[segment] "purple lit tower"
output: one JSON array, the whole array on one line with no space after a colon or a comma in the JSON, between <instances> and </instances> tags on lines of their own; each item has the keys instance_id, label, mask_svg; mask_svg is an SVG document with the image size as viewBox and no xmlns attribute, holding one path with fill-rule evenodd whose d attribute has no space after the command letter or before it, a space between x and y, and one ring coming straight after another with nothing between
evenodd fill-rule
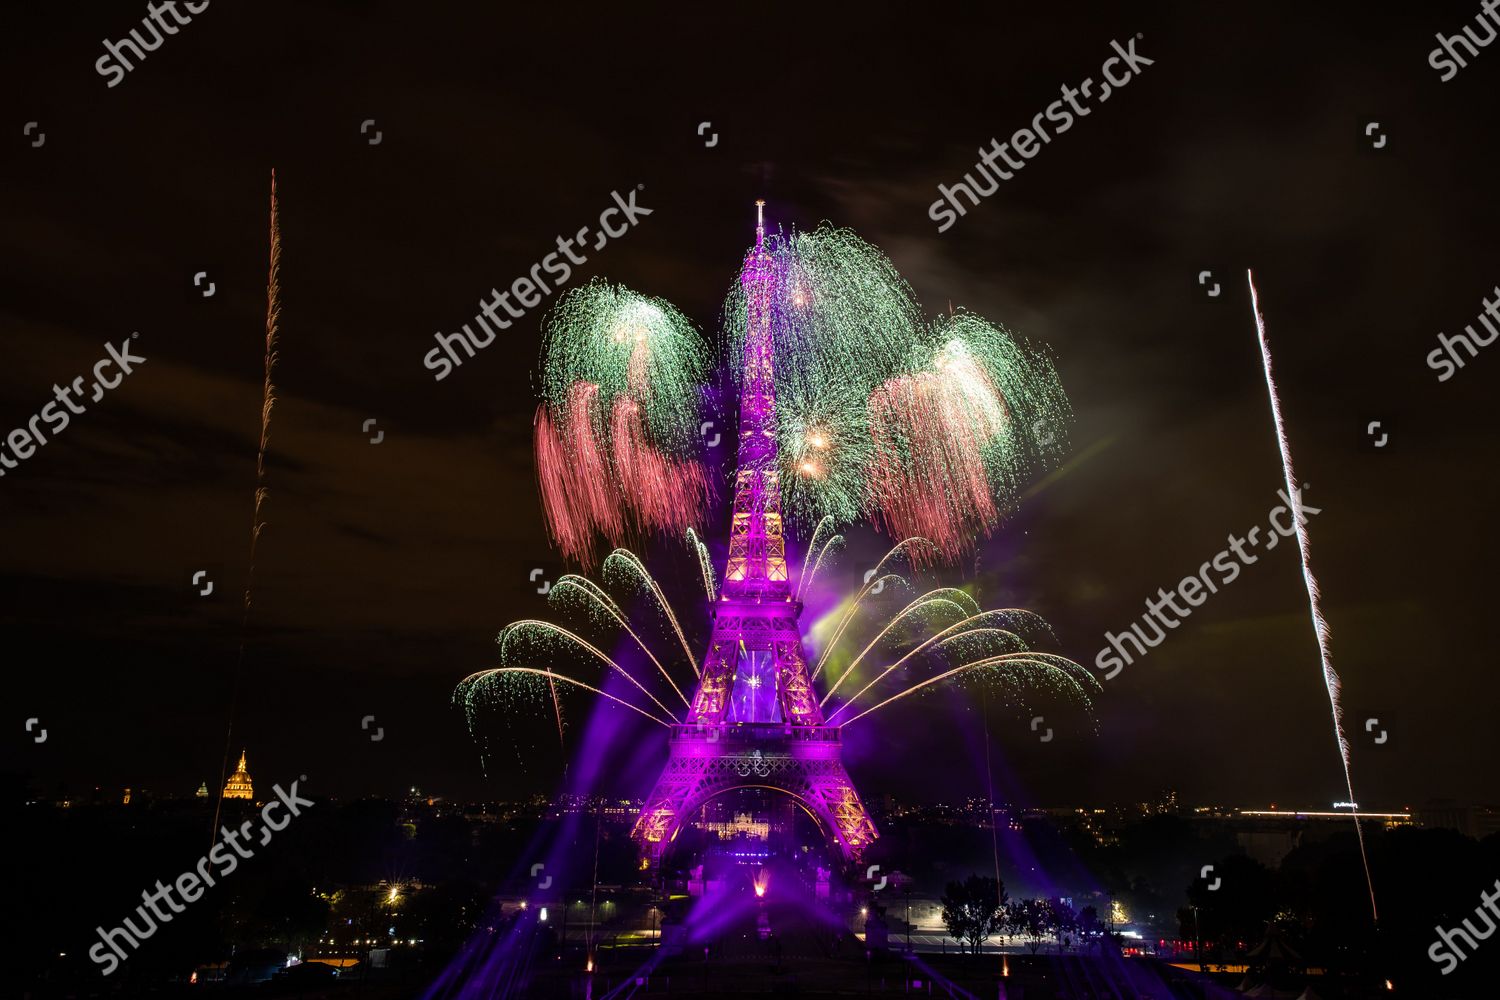
<instances>
[{"instance_id":1,"label":"purple lit tower","mask_svg":"<svg viewBox=\"0 0 1500 1000\"><path fill-rule=\"evenodd\" d=\"M771 297L776 271L764 247L763 202L758 202L756 245L742 274L749 308L740 405L738 461L727 562L722 590L711 609L713 630L687 724L672 727L667 764L631 833L645 852L643 867L655 867L684 822L710 799L737 788L766 788L790 795L840 848L846 860L855 861L878 835L842 763L840 729L825 725L803 652L799 620L803 605L792 598L779 499Z\"/></svg>"}]
</instances>

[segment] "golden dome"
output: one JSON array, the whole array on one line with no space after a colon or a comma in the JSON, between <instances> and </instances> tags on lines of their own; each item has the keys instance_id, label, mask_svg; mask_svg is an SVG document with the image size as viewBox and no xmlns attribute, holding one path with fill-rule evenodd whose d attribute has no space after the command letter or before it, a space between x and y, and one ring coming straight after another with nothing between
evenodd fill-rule
<instances>
[{"instance_id":1,"label":"golden dome","mask_svg":"<svg viewBox=\"0 0 1500 1000\"><path fill-rule=\"evenodd\" d=\"M227 799L234 799L253 800L253 787L251 777L247 770L246 752L242 749L242 754L235 772L229 778L224 788L222 798Z\"/></svg>"}]
</instances>

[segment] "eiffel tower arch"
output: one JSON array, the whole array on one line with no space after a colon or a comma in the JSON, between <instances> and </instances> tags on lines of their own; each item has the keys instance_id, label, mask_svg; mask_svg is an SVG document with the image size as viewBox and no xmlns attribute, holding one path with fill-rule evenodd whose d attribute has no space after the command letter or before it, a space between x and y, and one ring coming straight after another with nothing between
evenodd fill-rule
<instances>
[{"instance_id":1,"label":"eiffel tower arch","mask_svg":"<svg viewBox=\"0 0 1500 1000\"><path fill-rule=\"evenodd\" d=\"M673 727L667 764L638 821L634 833L649 867L656 866L682 827L707 801L734 789L757 788L788 794L810 817L838 849L845 862L856 863L877 834L841 760L841 743L838 727L737 723L717 725L685 725Z\"/></svg>"},{"instance_id":2,"label":"eiffel tower arch","mask_svg":"<svg viewBox=\"0 0 1500 1000\"><path fill-rule=\"evenodd\" d=\"M792 597L780 504L780 472L776 436L771 294L775 273L763 246L764 226L758 222L756 244L743 273L749 312L741 385L738 457L728 551L722 591L713 603L711 636L687 724L672 726L668 760L631 833L643 851L645 867L655 867L683 824L708 800L735 788L767 788L792 796L835 843L846 862L856 862L878 833L844 768L840 727L825 725L804 654L800 624L802 605Z\"/></svg>"}]
</instances>

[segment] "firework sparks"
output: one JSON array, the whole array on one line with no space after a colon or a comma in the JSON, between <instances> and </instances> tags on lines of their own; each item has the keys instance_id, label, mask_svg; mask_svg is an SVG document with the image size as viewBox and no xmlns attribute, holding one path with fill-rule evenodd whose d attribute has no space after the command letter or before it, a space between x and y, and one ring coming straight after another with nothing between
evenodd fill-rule
<instances>
[{"instance_id":1,"label":"firework sparks","mask_svg":"<svg viewBox=\"0 0 1500 1000\"><path fill-rule=\"evenodd\" d=\"M1029 475L1056 462L1069 410L1051 361L994 324L962 311L926 324L910 288L884 255L851 231L824 225L810 233L772 234L745 259L764 295L770 354L788 360L774 368L781 507L791 524L846 524L868 517L894 538L922 535L936 544L922 560L956 562L1016 507ZM668 303L598 280L564 295L548 319L542 378L545 402L534 424L540 492L552 536L566 558L590 565L599 537L614 545L658 531L678 532L699 522L713 491L700 457L698 416L711 356L691 323ZM751 316L744 270L725 300L723 356L744 358Z\"/></svg>"},{"instance_id":2,"label":"firework sparks","mask_svg":"<svg viewBox=\"0 0 1500 1000\"><path fill-rule=\"evenodd\" d=\"M506 625L498 637L500 667L474 673L454 690L454 703L463 706L472 736L484 747L489 744L477 727L482 708L498 708L508 714L519 714L534 703L538 695L549 696L557 720L560 746L564 743L562 697L558 686L600 694L601 688L555 665L578 657L601 667L603 675L620 674L631 688L624 696L605 694L610 702L622 705L666 726L681 721L650 688L653 683L662 681L685 706L689 705L680 685L614 595L592 580L570 573L553 583L547 600L552 607L581 609L587 622L622 631L656 671L642 670L643 663L627 656L609 657L598 644L574 630L551 621L526 619ZM664 594L639 559L627 550L616 550L604 563L606 578L632 591L643 590L657 602L657 610L676 630L686 652L689 648ZM554 665L543 671L530 665L538 661ZM645 705L630 700L644 694ZM517 745L518 760L525 761Z\"/></svg>"},{"instance_id":3,"label":"firework sparks","mask_svg":"<svg viewBox=\"0 0 1500 1000\"><path fill-rule=\"evenodd\" d=\"M1098 692L1099 684L1087 670L1066 657L1036 650L1035 642L1056 640L1040 617L1019 609L982 610L967 592L954 588L939 588L920 595L876 628L873 636L820 699L825 707L866 658L882 644L915 645L879 672L827 715L830 726L891 675L922 657L936 662L938 672L895 692L838 724L844 725L947 681L979 682L998 689L1008 703L1022 701L1021 692L1034 689L1074 697L1088 711L1090 691ZM559 686L599 694L665 726L680 721L650 690L635 661L607 656L598 646L572 630L548 621L523 620L506 627L499 637L501 667L472 674L454 691L476 736L479 711L489 705L513 714L549 694L561 725ZM591 620L620 629L632 641L681 700L682 690L616 599L592 580L569 574L554 584L550 601L557 606L580 603ZM605 562L606 581L648 593L686 652L691 648L659 586L632 552L617 549ZM552 663L569 650L624 676L636 694L645 695L650 704L644 707L556 669L538 669L527 664L538 657ZM873 576L850 602L839 621L830 650L849 630L862 600L882 581L904 585L905 580L892 572ZM922 539L908 539L881 559L877 573L894 559L909 558L913 549L929 543ZM940 629L922 638L929 627Z\"/></svg>"},{"instance_id":4,"label":"firework sparks","mask_svg":"<svg viewBox=\"0 0 1500 1000\"><path fill-rule=\"evenodd\" d=\"M1338 746L1350 802L1357 802L1353 787L1350 745L1344 728L1340 678L1334 668L1331 655L1331 631L1322 610L1320 590L1310 562L1310 545L1305 518L1299 508L1293 512L1302 572L1309 603L1309 611L1319 650L1322 673L1330 703L1334 732ZM1272 368L1272 359L1263 316L1260 309L1252 272L1246 271L1263 367L1284 475L1287 496L1295 499L1300 495L1293 468L1289 442ZM1359 844L1374 919L1378 920L1375 891L1362 831L1356 810L1351 810Z\"/></svg>"},{"instance_id":5,"label":"firework sparks","mask_svg":"<svg viewBox=\"0 0 1500 1000\"><path fill-rule=\"evenodd\" d=\"M957 666L911 686L848 719L842 725L846 727L862 718L941 682L977 671L987 672L992 678L1000 676L1029 685L1050 687L1072 695L1087 709L1091 705L1084 682L1093 680L1079 665L1061 656L1030 651L1021 653L1008 653Z\"/></svg>"},{"instance_id":6,"label":"firework sparks","mask_svg":"<svg viewBox=\"0 0 1500 1000\"><path fill-rule=\"evenodd\" d=\"M707 546L703 543L694 529L690 528L687 531L687 540L697 558L706 596L709 602L713 602L716 598L715 574L711 564L710 554Z\"/></svg>"},{"instance_id":7,"label":"firework sparks","mask_svg":"<svg viewBox=\"0 0 1500 1000\"><path fill-rule=\"evenodd\" d=\"M803 563L804 568L793 596L798 600L802 599L811 583L817 569L821 551L825 551L834 538L834 522L832 516L825 516L818 521L810 539Z\"/></svg>"},{"instance_id":8,"label":"firework sparks","mask_svg":"<svg viewBox=\"0 0 1500 1000\"><path fill-rule=\"evenodd\" d=\"M610 439L618 482L641 532L681 529L704 509L711 491L706 473L700 463L678 461L664 455L651 446L646 435L641 405L630 399L616 399L613 410Z\"/></svg>"},{"instance_id":9,"label":"firework sparks","mask_svg":"<svg viewBox=\"0 0 1500 1000\"><path fill-rule=\"evenodd\" d=\"M1034 613L1018 609L997 609L976 613L930 636L880 672L828 715L828 724L833 725L837 717L849 710L868 692L894 672L921 656L939 659L949 664L972 665L996 656L1024 654L1033 651L1039 642L1056 643L1056 639L1047 623ZM1085 669L1070 660L1044 653L1056 668L1071 675L1085 686L1097 691L1100 686Z\"/></svg>"},{"instance_id":10,"label":"firework sparks","mask_svg":"<svg viewBox=\"0 0 1500 1000\"><path fill-rule=\"evenodd\" d=\"M783 511L809 525L830 514L840 524L859 519L868 499L866 479L872 448L864 412L869 395L896 371L922 327L919 307L908 285L882 253L849 230L823 226L812 232L768 236L755 266L771 266L769 305L773 355L788 361L774 368ZM742 357L748 331L749 313L743 281L735 281L723 308L728 357Z\"/></svg>"},{"instance_id":11,"label":"firework sparks","mask_svg":"<svg viewBox=\"0 0 1500 1000\"><path fill-rule=\"evenodd\" d=\"M981 535L988 536L1017 501L1032 469L1053 461L1059 453L1057 429L1066 423L1068 407L1051 363L1042 355L1026 350L1006 331L976 316L963 312L939 319L914 352L913 372L886 381L869 398L869 427L875 450L869 479L873 520L894 536L920 535L933 541L935 553L945 561L957 561Z\"/></svg>"},{"instance_id":12,"label":"firework sparks","mask_svg":"<svg viewBox=\"0 0 1500 1000\"><path fill-rule=\"evenodd\" d=\"M932 545L924 538L907 538L888 551L871 572L868 580L851 601L837 624L827 645L820 657L810 678L816 680L826 664L830 655L844 634L866 596L878 589L882 589L885 582L904 584L906 579L896 574L881 574L886 564L893 559L905 557L910 560L914 552L920 551L923 545Z\"/></svg>"},{"instance_id":13,"label":"firework sparks","mask_svg":"<svg viewBox=\"0 0 1500 1000\"><path fill-rule=\"evenodd\" d=\"M910 619L920 615L952 609L961 618L979 613L979 608L968 594L954 588L941 588L924 594L909 604L889 621L848 665L835 683L831 685L819 704L824 706L851 675L868 654L894 631Z\"/></svg>"},{"instance_id":14,"label":"firework sparks","mask_svg":"<svg viewBox=\"0 0 1500 1000\"><path fill-rule=\"evenodd\" d=\"M691 323L670 304L597 279L564 295L548 318L544 344L543 385L545 401L535 420L535 437L540 491L551 534L566 558L589 564L598 536L617 546L631 534L682 530L699 520L711 494L708 477L697 459L700 386L707 377L709 358L706 344Z\"/></svg>"},{"instance_id":15,"label":"firework sparks","mask_svg":"<svg viewBox=\"0 0 1500 1000\"><path fill-rule=\"evenodd\" d=\"M576 592L583 596L591 610L596 609L625 632L648 658L686 706L690 707L690 703L669 672L629 623L619 605L597 585L584 577L568 574L561 578L549 591L548 603L560 603L568 594Z\"/></svg>"},{"instance_id":16,"label":"firework sparks","mask_svg":"<svg viewBox=\"0 0 1500 1000\"><path fill-rule=\"evenodd\" d=\"M545 398L555 414L565 412L574 404L573 385L581 381L598 386L606 409L618 399L627 397L643 407L652 440L661 449L676 454L688 454L697 445L699 400L698 387L707 377L710 361L706 343L688 319L667 302L597 279L564 295L548 317L545 333L543 384Z\"/></svg>"},{"instance_id":17,"label":"firework sparks","mask_svg":"<svg viewBox=\"0 0 1500 1000\"><path fill-rule=\"evenodd\" d=\"M1069 410L1051 361L1001 328L964 311L925 325L913 293L883 254L848 231L824 226L811 233L772 236L751 263L772 268L770 304L774 354L796 360L775 368L783 511L803 523L827 517L844 524L868 516L893 537L925 536L937 543L929 558L956 561L980 535L988 535L1015 506L1028 475L1058 459ZM730 356L742 351L748 331L748 310L742 283L737 282L723 306Z\"/></svg>"},{"instance_id":18,"label":"firework sparks","mask_svg":"<svg viewBox=\"0 0 1500 1000\"><path fill-rule=\"evenodd\" d=\"M455 693L455 700L464 707L472 729L478 708L488 699L498 694L492 685L500 684L499 696L502 701L518 700L527 693L539 693L534 685L527 685L526 680L545 680L550 686L559 683L581 689L629 709L660 725L670 728L671 723L655 716L633 704L576 679L547 670L525 667L502 667L475 673L461 681Z\"/></svg>"},{"instance_id":19,"label":"firework sparks","mask_svg":"<svg viewBox=\"0 0 1500 1000\"><path fill-rule=\"evenodd\" d=\"M825 560L830 554L839 552L845 544L845 537L841 534L832 534L825 539L821 547L816 550L816 557L813 559L813 549L808 550L809 560L806 568L799 582L798 600L804 599L822 568Z\"/></svg>"},{"instance_id":20,"label":"firework sparks","mask_svg":"<svg viewBox=\"0 0 1500 1000\"><path fill-rule=\"evenodd\" d=\"M997 640L1002 644L1011 639L1016 648L1008 651L1013 652L1024 651L1027 647L1014 633L1004 629L978 627L975 623L1005 612L990 611L982 613L957 623L928 638L885 668L828 715L827 724L833 725L837 717L852 707L862 696L892 673L922 654L941 649L946 645L961 640L972 644L976 639L987 640ZM965 659L973 659L975 654L965 653Z\"/></svg>"},{"instance_id":21,"label":"firework sparks","mask_svg":"<svg viewBox=\"0 0 1500 1000\"><path fill-rule=\"evenodd\" d=\"M639 582L653 595L658 609L669 623L692 667L696 676L701 677L701 671L691 646L670 603L654 578L635 554L623 549L616 549L604 562L604 573L607 582L613 575L617 580L622 572L625 577Z\"/></svg>"},{"instance_id":22,"label":"firework sparks","mask_svg":"<svg viewBox=\"0 0 1500 1000\"><path fill-rule=\"evenodd\" d=\"M609 538L624 537L625 523L620 497L612 485L611 467L593 424L592 411L599 387L581 381L570 389L575 402L562 416L560 427L544 405L538 409L535 419L535 447L540 491L551 534L564 555L584 563L591 558L597 533Z\"/></svg>"},{"instance_id":23,"label":"firework sparks","mask_svg":"<svg viewBox=\"0 0 1500 1000\"><path fill-rule=\"evenodd\" d=\"M279 270L281 251L278 203L274 168L271 172L267 303L261 424L257 453L256 476L248 566L243 601L240 638L234 674L219 787L223 789L229 768L235 714L249 626L258 541L265 524L262 518L263 507L269 493L265 477L265 462L269 441L270 422L275 400L273 372L277 357L280 307L279 296ZM216 839L222 799L222 794L216 800L213 835Z\"/></svg>"},{"instance_id":24,"label":"firework sparks","mask_svg":"<svg viewBox=\"0 0 1500 1000\"><path fill-rule=\"evenodd\" d=\"M662 713L676 721L680 721L627 667L605 654L595 646L579 635L554 623L540 620L522 620L505 627L498 638L502 662L508 661L511 643L531 639L552 637L571 647L584 651L610 669L624 677L628 682L649 699Z\"/></svg>"}]
</instances>

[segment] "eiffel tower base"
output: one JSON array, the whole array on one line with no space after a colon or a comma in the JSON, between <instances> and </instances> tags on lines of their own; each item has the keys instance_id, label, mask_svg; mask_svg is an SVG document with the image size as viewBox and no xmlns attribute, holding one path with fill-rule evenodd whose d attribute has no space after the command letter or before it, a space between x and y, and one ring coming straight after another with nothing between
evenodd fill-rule
<instances>
[{"instance_id":1,"label":"eiffel tower base","mask_svg":"<svg viewBox=\"0 0 1500 1000\"><path fill-rule=\"evenodd\" d=\"M673 725L667 764L633 828L632 836L642 851L642 870L656 872L665 852L680 830L706 802L732 789L755 788L781 792L793 798L839 849L845 864L856 864L878 833L854 787L841 759L841 739L839 727L748 723Z\"/></svg>"}]
</instances>

